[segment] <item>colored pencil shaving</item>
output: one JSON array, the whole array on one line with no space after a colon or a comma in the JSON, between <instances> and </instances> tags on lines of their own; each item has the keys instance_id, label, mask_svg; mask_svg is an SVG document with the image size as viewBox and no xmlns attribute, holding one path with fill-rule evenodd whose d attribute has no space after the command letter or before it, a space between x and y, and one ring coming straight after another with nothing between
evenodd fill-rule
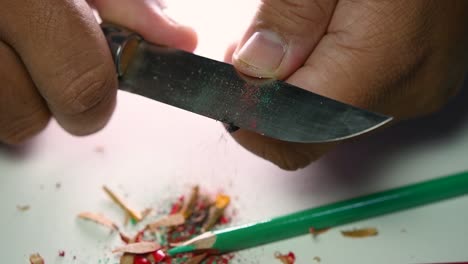
<instances>
[{"instance_id":1,"label":"colored pencil shaving","mask_svg":"<svg viewBox=\"0 0 468 264\"><path fill-rule=\"evenodd\" d=\"M186 219L190 217L192 213L194 207L198 199L199 195L199 186L195 186L192 190L192 192L188 201L186 202L181 210L181 213L184 217Z\"/></svg>"},{"instance_id":2,"label":"colored pencil shaving","mask_svg":"<svg viewBox=\"0 0 468 264\"><path fill-rule=\"evenodd\" d=\"M82 219L91 221L107 227L113 230L117 230L116 231L119 229L117 225L111 220L100 214L93 213L89 212L83 212L79 214L78 217Z\"/></svg>"},{"instance_id":3,"label":"colored pencil shaving","mask_svg":"<svg viewBox=\"0 0 468 264\"><path fill-rule=\"evenodd\" d=\"M131 254L126 254L128 253L124 254L123 254L120 259L120 264L134 264L134 261L135 255Z\"/></svg>"},{"instance_id":4,"label":"colored pencil shaving","mask_svg":"<svg viewBox=\"0 0 468 264\"><path fill-rule=\"evenodd\" d=\"M296 259L295 254L292 252L287 253L289 254L284 254L284 255L276 251L274 257L279 260L284 264L294 264Z\"/></svg>"},{"instance_id":5,"label":"colored pencil shaving","mask_svg":"<svg viewBox=\"0 0 468 264\"><path fill-rule=\"evenodd\" d=\"M319 235L324 233L330 230L330 228L328 228L316 229L312 227L308 229L310 230L309 231L313 236L315 238Z\"/></svg>"},{"instance_id":6,"label":"colored pencil shaving","mask_svg":"<svg viewBox=\"0 0 468 264\"><path fill-rule=\"evenodd\" d=\"M103 189L109 197L127 213L136 221L138 222L142 220L142 216L140 212L131 208L123 199L111 190L106 186L103 186Z\"/></svg>"},{"instance_id":7,"label":"colored pencil shaving","mask_svg":"<svg viewBox=\"0 0 468 264\"><path fill-rule=\"evenodd\" d=\"M37 253L33 254L31 254L29 258L31 264L45 264L45 262L41 255L40 255Z\"/></svg>"},{"instance_id":8,"label":"colored pencil shaving","mask_svg":"<svg viewBox=\"0 0 468 264\"><path fill-rule=\"evenodd\" d=\"M155 231L159 228L164 227L172 227L181 225L185 223L185 219L186 219L182 213L175 213L177 214L168 215L161 218L147 225L147 228L151 230L151 231Z\"/></svg>"},{"instance_id":9,"label":"colored pencil shaving","mask_svg":"<svg viewBox=\"0 0 468 264\"><path fill-rule=\"evenodd\" d=\"M215 203L210 209L208 217L208 219L205 223L202 228L202 232L210 231L213 227L219 220L224 213L226 207L229 205L230 201L230 197L226 195L222 194L221 194L217 196Z\"/></svg>"},{"instance_id":10,"label":"colored pencil shaving","mask_svg":"<svg viewBox=\"0 0 468 264\"><path fill-rule=\"evenodd\" d=\"M345 231L341 231L341 234L346 237L357 238L361 238L373 236L377 236L378 234L378 230L375 228L363 228L361 229L356 229Z\"/></svg>"},{"instance_id":11,"label":"colored pencil shaving","mask_svg":"<svg viewBox=\"0 0 468 264\"><path fill-rule=\"evenodd\" d=\"M206 253L196 256L192 257L186 264L198 264L202 262L207 256L207 254Z\"/></svg>"},{"instance_id":12,"label":"colored pencil shaving","mask_svg":"<svg viewBox=\"0 0 468 264\"><path fill-rule=\"evenodd\" d=\"M158 243L150 241L141 241L143 242L130 243L121 247L119 247L113 250L112 253L123 253L142 254L154 252L160 249L161 247Z\"/></svg>"},{"instance_id":13,"label":"colored pencil shaving","mask_svg":"<svg viewBox=\"0 0 468 264\"><path fill-rule=\"evenodd\" d=\"M122 254L120 258L120 264L127 264L164 263L179 264L186 263L190 264L209 263L213 263L228 264L234 256L233 254L215 255L210 255L212 251L179 254L175 256L170 256L165 252L173 246L179 243L190 239L201 234L204 227L209 228L219 225L226 224L228 218L224 217L224 212L230 202L230 197L223 194L218 195L213 201L208 195L203 195L197 185L191 191L189 198L179 197L171 206L169 214L152 221L139 231L133 236L129 236L119 231L118 227L115 223L102 215L85 212L78 215L80 218L92 221L110 228L119 232L119 235L124 245L116 248L112 252L116 254ZM116 199L118 204L126 204L120 199ZM110 197L117 197L115 194Z\"/></svg>"},{"instance_id":14,"label":"colored pencil shaving","mask_svg":"<svg viewBox=\"0 0 468 264\"><path fill-rule=\"evenodd\" d=\"M30 206L28 205L17 205L17 210L23 212L28 211L30 208Z\"/></svg>"}]
</instances>

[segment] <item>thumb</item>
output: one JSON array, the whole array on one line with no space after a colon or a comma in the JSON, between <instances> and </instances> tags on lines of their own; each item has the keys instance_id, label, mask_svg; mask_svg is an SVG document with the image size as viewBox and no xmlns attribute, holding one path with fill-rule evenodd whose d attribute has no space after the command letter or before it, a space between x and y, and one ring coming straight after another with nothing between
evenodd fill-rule
<instances>
[{"instance_id":1,"label":"thumb","mask_svg":"<svg viewBox=\"0 0 468 264\"><path fill-rule=\"evenodd\" d=\"M233 56L233 63L238 70L247 75L258 77L284 79L304 64L304 63L326 31L336 4L336 0L296 0L292 1L276 0L263 0L250 26L241 40Z\"/></svg>"}]
</instances>

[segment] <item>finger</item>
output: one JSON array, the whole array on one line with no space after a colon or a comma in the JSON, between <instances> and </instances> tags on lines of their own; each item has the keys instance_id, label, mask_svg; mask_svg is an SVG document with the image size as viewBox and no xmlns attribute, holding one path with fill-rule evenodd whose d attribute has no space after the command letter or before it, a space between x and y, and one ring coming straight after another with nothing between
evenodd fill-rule
<instances>
[{"instance_id":1,"label":"finger","mask_svg":"<svg viewBox=\"0 0 468 264\"><path fill-rule=\"evenodd\" d=\"M231 44L230 44L226 50L224 57L224 62L231 64L232 64L232 58L235 51L238 45L238 43L236 42Z\"/></svg>"},{"instance_id":2,"label":"finger","mask_svg":"<svg viewBox=\"0 0 468 264\"><path fill-rule=\"evenodd\" d=\"M197 43L197 37L194 30L186 26L178 24L167 16L163 11L159 1L151 0L140 1L130 0L94 0L93 4L97 9L103 20L119 24L135 31L142 35L145 39L151 42L181 49L192 52L196 47Z\"/></svg>"},{"instance_id":3,"label":"finger","mask_svg":"<svg viewBox=\"0 0 468 264\"><path fill-rule=\"evenodd\" d=\"M435 86L439 85L444 81L435 79L433 72L428 70L441 61L431 61L431 42L427 40L427 23L426 18L431 10L430 5L426 8L418 8L412 5L417 2L412 2L403 9L400 4L390 4L382 2L354 1L343 1L347 4L339 3L328 31L317 46L303 67L297 70L287 81L293 84L325 96L363 108L387 114L399 118L406 118L434 111L440 107L448 97L440 92L451 90ZM398 33L398 38L394 37L389 31ZM456 87L447 81L444 85ZM425 87L422 93L420 87Z\"/></svg>"},{"instance_id":4,"label":"finger","mask_svg":"<svg viewBox=\"0 0 468 264\"><path fill-rule=\"evenodd\" d=\"M303 144L286 142L267 137L250 131L227 125L224 125L226 129L237 142L256 155L268 160L279 166L281 168L287 170L296 170L305 167L313 161L317 159L335 145L335 143L323 144ZM232 43L225 52L224 62L231 63L232 55L237 47L237 43Z\"/></svg>"},{"instance_id":5,"label":"finger","mask_svg":"<svg viewBox=\"0 0 468 264\"><path fill-rule=\"evenodd\" d=\"M84 135L97 131L107 123L114 108L117 84L115 71L111 55L105 39L87 3L83 0L70 1L64 0L55 0L41 1L31 0L29 1L0 1L0 10L9 10L0 16L0 25L9 25L0 27L0 36L17 51L39 91L45 100L56 119L66 130L77 135Z\"/></svg>"},{"instance_id":6,"label":"finger","mask_svg":"<svg viewBox=\"0 0 468 264\"><path fill-rule=\"evenodd\" d=\"M22 62L11 48L4 43L0 41L0 80L2 80L0 87L0 142L11 144L18 144L35 135L43 129L47 125L49 118L49 113L46 105L37 90Z\"/></svg>"},{"instance_id":7,"label":"finger","mask_svg":"<svg viewBox=\"0 0 468 264\"><path fill-rule=\"evenodd\" d=\"M279 79L283 79L292 73L303 64L320 39L325 33L337 0L295 0L291 1L277 0L263 0L253 21L241 41L233 57L233 62L237 69L248 75L256 77L271 77Z\"/></svg>"},{"instance_id":8,"label":"finger","mask_svg":"<svg viewBox=\"0 0 468 264\"><path fill-rule=\"evenodd\" d=\"M307 165L316 160L328 151L334 146L338 144L336 142L320 144L308 144L287 142L271 138L249 131L241 129L231 134L236 141L251 152L275 164L279 167L285 170L295 170L306 167Z\"/></svg>"}]
</instances>

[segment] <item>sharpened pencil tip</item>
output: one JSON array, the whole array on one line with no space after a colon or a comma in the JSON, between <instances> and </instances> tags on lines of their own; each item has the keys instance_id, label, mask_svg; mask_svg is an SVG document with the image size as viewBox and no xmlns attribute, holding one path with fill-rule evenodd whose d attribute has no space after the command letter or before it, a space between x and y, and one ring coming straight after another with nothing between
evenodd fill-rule
<instances>
[{"instance_id":1,"label":"sharpened pencil tip","mask_svg":"<svg viewBox=\"0 0 468 264\"><path fill-rule=\"evenodd\" d=\"M185 253L190 252L196 250L196 247L193 245L181 245L183 246L178 246L171 249L166 252L171 256L173 256L177 254Z\"/></svg>"}]
</instances>

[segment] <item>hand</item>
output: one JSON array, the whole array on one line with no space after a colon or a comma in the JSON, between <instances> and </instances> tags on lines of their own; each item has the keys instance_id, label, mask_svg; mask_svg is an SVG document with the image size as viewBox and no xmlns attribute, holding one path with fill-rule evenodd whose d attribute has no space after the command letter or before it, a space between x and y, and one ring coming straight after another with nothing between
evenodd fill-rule
<instances>
[{"instance_id":1,"label":"hand","mask_svg":"<svg viewBox=\"0 0 468 264\"><path fill-rule=\"evenodd\" d=\"M117 83L115 68L105 39L90 7L85 0L28 0L16 1L0 0L0 141L9 144L18 144L38 133L46 126L51 115L55 117L60 125L69 132L76 135L86 135L101 129L108 121L115 106ZM149 41L191 51L196 47L196 36L193 30L177 24L165 16L155 0L96 0L89 3L96 8L104 20L122 25L138 32Z\"/></svg>"},{"instance_id":2,"label":"hand","mask_svg":"<svg viewBox=\"0 0 468 264\"><path fill-rule=\"evenodd\" d=\"M413 118L438 110L458 89L468 68L468 1L458 0L439 1L435 0L297 0L263 0L252 23L236 48L227 53L227 61L231 59L238 70L251 76L277 78L311 91L352 105L393 116L397 119ZM298 169L318 158L336 144L300 144L284 142L243 130L232 133L234 138L248 149L285 169Z\"/></svg>"}]
</instances>

